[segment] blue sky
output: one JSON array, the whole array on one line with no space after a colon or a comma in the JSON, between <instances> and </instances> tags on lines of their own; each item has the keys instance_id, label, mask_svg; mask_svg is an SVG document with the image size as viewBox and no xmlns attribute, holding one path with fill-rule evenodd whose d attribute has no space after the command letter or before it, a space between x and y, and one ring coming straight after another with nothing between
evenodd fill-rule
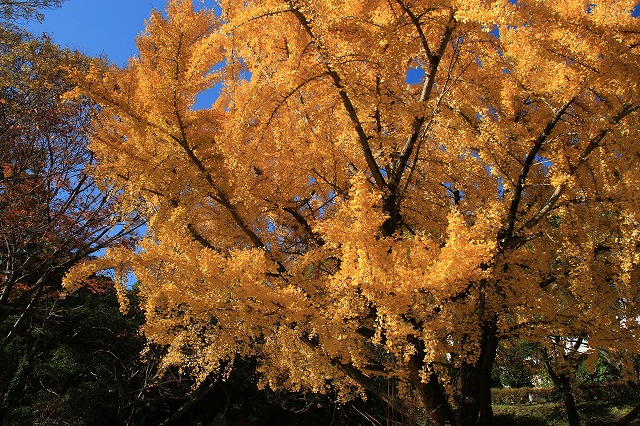
<instances>
[{"instance_id":1,"label":"blue sky","mask_svg":"<svg viewBox=\"0 0 640 426\"><path fill-rule=\"evenodd\" d=\"M58 44L73 49L77 49L90 56L99 56L104 54L112 61L121 66L125 66L129 57L136 55L135 39L144 29L145 22L153 9L164 10L166 0L66 0L60 9L45 10L45 19L40 23L34 21L27 24L27 29L35 35L46 33ZM409 81L422 78L421 70L413 70L414 74L408 75ZM216 0L205 0L204 5L208 7L217 7ZM640 5L634 9L634 16L640 15ZM195 0L196 6L202 6L202 1Z\"/></svg>"},{"instance_id":2,"label":"blue sky","mask_svg":"<svg viewBox=\"0 0 640 426\"><path fill-rule=\"evenodd\" d=\"M27 24L27 30L36 36L46 34L57 44L74 50L78 50L89 56L106 56L110 61L125 67L129 58L137 54L135 39L145 29L145 22L150 16L153 9L164 10L167 0L66 0L60 8L43 11L46 18L41 22L34 21ZM197 97L195 108L209 107L217 97L220 86L203 93ZM216 0L205 0L204 6L217 7ZM199 0L193 2L198 7L202 7L203 3Z\"/></svg>"},{"instance_id":3,"label":"blue sky","mask_svg":"<svg viewBox=\"0 0 640 426\"><path fill-rule=\"evenodd\" d=\"M66 0L59 9L44 10L45 18L42 23L32 22L28 24L27 29L36 36L46 32L56 44L78 50L90 56L106 55L110 60L121 66L125 66L128 58L136 54L135 39L144 29L145 23L154 8L164 10L165 0Z\"/></svg>"}]
</instances>

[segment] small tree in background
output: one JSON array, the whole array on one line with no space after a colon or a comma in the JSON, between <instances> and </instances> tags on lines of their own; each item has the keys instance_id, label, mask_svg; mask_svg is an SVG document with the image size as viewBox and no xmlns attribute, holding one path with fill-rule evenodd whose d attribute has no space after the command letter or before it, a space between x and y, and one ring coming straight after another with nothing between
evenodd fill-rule
<instances>
[{"instance_id":1,"label":"small tree in background","mask_svg":"<svg viewBox=\"0 0 640 426\"><path fill-rule=\"evenodd\" d=\"M85 172L94 162L93 154L87 149L87 128L97 108L86 99L67 100L62 96L74 87L68 77L68 69L83 66L85 59L80 55L59 48L47 40L37 40L4 29L0 39L0 134L2 138L0 149L0 273L0 322L17 310L25 314L38 300L59 290L61 277L73 264L115 244L130 244L135 230L142 223L136 219L128 226L120 226L114 204L115 193L107 188L102 192Z\"/></svg>"},{"instance_id":2,"label":"small tree in background","mask_svg":"<svg viewBox=\"0 0 640 426\"><path fill-rule=\"evenodd\" d=\"M87 147L87 127L99 108L87 99L65 99L64 94L74 87L69 77L69 70L86 68L86 58L52 44L49 39L36 39L19 31L0 28L0 214L0 347L3 369L0 379L0 416L20 416L21 409L31 423L59 414L66 421L73 418L68 403L81 394L94 395L96 401L114 401L114 395L99 396L101 381L108 382L105 392L118 392L118 386L126 385L126 365L138 357L139 348L129 342L116 348L124 340L136 341L134 326L121 317L115 308L113 291L102 291L77 296L66 301L58 301L62 276L73 265L113 245L131 246L137 228L143 223L132 215L129 225L122 225L114 204L116 193L105 186L101 191L86 171L94 164L94 157ZM83 413L89 417L107 409L98 403ZM96 337L96 321L104 324L102 339L90 340ZM121 413L110 413L112 419L134 409L126 406ZM81 390L94 385L96 393ZM101 282L102 278L91 278L92 283ZM86 329L79 325L80 321L87 321Z\"/></svg>"},{"instance_id":3,"label":"small tree in background","mask_svg":"<svg viewBox=\"0 0 640 426\"><path fill-rule=\"evenodd\" d=\"M59 7L65 0L0 0L0 22L6 25L14 26L16 21L34 18L40 20L43 18L42 11L44 9ZM7 34L2 34L3 38Z\"/></svg>"}]
</instances>

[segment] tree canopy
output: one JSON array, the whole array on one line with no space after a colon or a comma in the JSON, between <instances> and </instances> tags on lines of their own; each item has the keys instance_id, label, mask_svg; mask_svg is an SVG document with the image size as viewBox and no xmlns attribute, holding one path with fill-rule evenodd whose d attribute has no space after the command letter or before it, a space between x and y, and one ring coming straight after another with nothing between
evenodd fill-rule
<instances>
[{"instance_id":1,"label":"tree canopy","mask_svg":"<svg viewBox=\"0 0 640 426\"><path fill-rule=\"evenodd\" d=\"M638 350L639 175L640 23L633 15L634 1L564 1L352 0L221 1L222 15L194 10L191 1L171 0L164 15L155 11L138 43L139 53L124 69L96 62L88 73L77 74L81 92L102 106L92 126L91 148L99 159L92 173L103 185L121 190L120 209L145 215L149 231L136 249L115 249L67 275L69 286L96 269L115 267L123 278L130 270L138 276L146 319L144 333L153 344L167 345L166 365L179 364L201 378L227 374L237 357L257 357L264 387L336 393L342 400L366 391L375 394L417 422L489 424L491 420L490 379L498 341L517 338L557 351L570 351L577 339L588 343L587 354L609 351L624 357ZM219 98L209 109L194 108L199 93L220 88ZM390 395L380 379L398 382L398 392Z\"/></svg>"},{"instance_id":2,"label":"tree canopy","mask_svg":"<svg viewBox=\"0 0 640 426\"><path fill-rule=\"evenodd\" d=\"M147 378L142 376L138 358L141 342L135 331L136 323L119 315L112 282L104 277L93 277L85 281L85 291L63 301L59 300L62 276L72 265L97 253L112 244L130 244L135 230L142 222L131 216L129 225L120 223L113 205L118 192L105 188L101 193L87 171L95 161L87 146L87 127L99 107L87 98L65 98L65 94L74 87L69 70L87 69L86 56L59 47L46 38L35 38L12 26L1 26L0 31L0 365L0 424L85 424L112 424L123 420L141 406L143 398L136 397Z\"/></svg>"},{"instance_id":3,"label":"tree canopy","mask_svg":"<svg viewBox=\"0 0 640 426\"><path fill-rule=\"evenodd\" d=\"M94 161L94 156L87 148L87 130L91 118L97 111L97 105L85 98L65 99L64 94L73 88L68 69L86 68L86 58L79 54L61 49L46 39L38 39L6 29L0 29L0 132L2 139L0 150L0 274L0 322L16 311L23 311L44 296L59 291L63 274L74 264L98 252L111 244L126 244L131 242L131 234L140 224L139 218L132 218L131 226L118 226L118 216L114 209L115 191L99 191L95 182L85 171Z\"/></svg>"},{"instance_id":4,"label":"tree canopy","mask_svg":"<svg viewBox=\"0 0 640 426\"><path fill-rule=\"evenodd\" d=\"M16 21L33 18L40 19L44 18L41 11L43 9L59 7L65 0L0 0L0 19L3 23L3 25L13 25Z\"/></svg>"}]
</instances>

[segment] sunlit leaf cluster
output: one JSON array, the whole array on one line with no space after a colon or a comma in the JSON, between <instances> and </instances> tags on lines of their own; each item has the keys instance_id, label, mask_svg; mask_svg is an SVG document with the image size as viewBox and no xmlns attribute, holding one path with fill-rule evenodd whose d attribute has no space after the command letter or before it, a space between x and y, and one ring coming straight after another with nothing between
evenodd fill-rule
<instances>
[{"instance_id":1,"label":"sunlit leaf cluster","mask_svg":"<svg viewBox=\"0 0 640 426\"><path fill-rule=\"evenodd\" d=\"M138 41L139 54L124 69L97 63L87 75L78 75L81 91L103 105L93 129L92 149L100 160L95 177L123 190L122 208L148 217L148 233L135 251L113 251L87 269L113 267L136 273L145 303L147 338L168 347L167 363L188 367L200 377L228 371L235 357L257 357L265 386L325 392L334 387L344 399L364 389L376 393L376 378L391 378L403 384L405 403L429 408L435 421L444 423L450 415L434 394L464 411L484 402L464 391L490 373L498 341L517 337L551 348L558 339L583 338L592 353L599 349L625 355L637 350L639 233L638 154L640 91L640 22L632 16L635 1L562 1L353 0L221 1L222 14L194 10L191 2L173 0L164 15L156 11ZM221 94L211 107L196 108L197 94L215 87Z\"/></svg>"}]
</instances>

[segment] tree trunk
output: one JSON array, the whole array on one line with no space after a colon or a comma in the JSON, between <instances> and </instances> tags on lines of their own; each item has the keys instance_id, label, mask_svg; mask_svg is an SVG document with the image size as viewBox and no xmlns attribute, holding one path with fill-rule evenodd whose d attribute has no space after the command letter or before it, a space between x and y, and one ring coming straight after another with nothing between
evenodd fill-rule
<instances>
[{"instance_id":1,"label":"tree trunk","mask_svg":"<svg viewBox=\"0 0 640 426\"><path fill-rule=\"evenodd\" d=\"M615 426L629 426L640 414L640 405L637 405L637 406L624 416L620 419L618 421Z\"/></svg>"},{"instance_id":2,"label":"tree trunk","mask_svg":"<svg viewBox=\"0 0 640 426\"><path fill-rule=\"evenodd\" d=\"M549 362L545 362L546 367L554 385L555 390L560 394L566 409L568 421L570 426L580 426L581 423L574 396L572 391L572 387L570 377L564 373L557 374L553 369Z\"/></svg>"},{"instance_id":3,"label":"tree trunk","mask_svg":"<svg viewBox=\"0 0 640 426\"><path fill-rule=\"evenodd\" d=\"M566 409L569 423L570 426L580 426L580 419L576 404L573 393L571 387L571 383L569 378L563 375L561 378L560 392Z\"/></svg>"},{"instance_id":4,"label":"tree trunk","mask_svg":"<svg viewBox=\"0 0 640 426\"><path fill-rule=\"evenodd\" d=\"M410 370L410 379L418 394L424 406L424 411L430 422L437 425L448 425L453 424L454 418L453 411L451 408L445 391L440 384L436 373L432 372L427 382L423 383L420 375L419 360L417 355L412 355L409 366ZM416 424L422 424L422 421L417 421Z\"/></svg>"},{"instance_id":5,"label":"tree trunk","mask_svg":"<svg viewBox=\"0 0 640 426\"><path fill-rule=\"evenodd\" d=\"M462 394L462 402L460 408L460 413L457 424L464 426L488 426L492 425L493 415L491 400L491 374L496 355L498 343L496 322L493 320L484 325L481 346L481 350L479 358L477 362L473 364L464 364L461 368Z\"/></svg>"}]
</instances>

